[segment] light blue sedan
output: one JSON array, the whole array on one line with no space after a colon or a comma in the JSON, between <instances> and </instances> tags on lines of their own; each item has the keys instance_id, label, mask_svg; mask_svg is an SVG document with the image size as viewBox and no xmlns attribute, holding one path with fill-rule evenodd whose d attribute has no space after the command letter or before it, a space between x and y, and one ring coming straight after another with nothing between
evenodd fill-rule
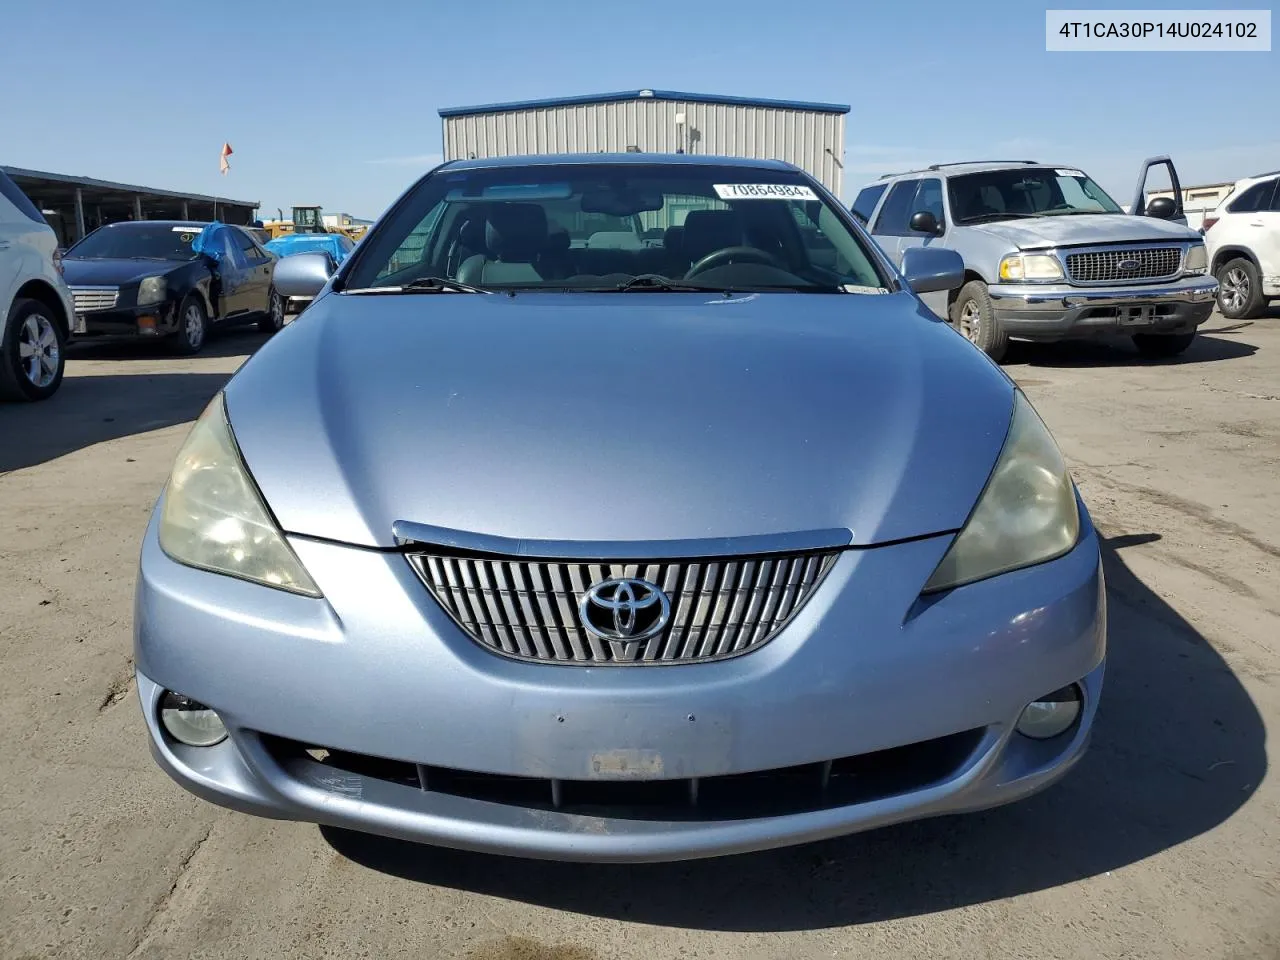
<instances>
[{"instance_id":1,"label":"light blue sedan","mask_svg":"<svg viewBox=\"0 0 1280 960\"><path fill-rule=\"evenodd\" d=\"M1102 688L1106 615L1097 536L1053 439L1023 394L988 358L923 306L918 294L957 287L964 269L954 251L908 250L899 274L835 198L802 171L781 162L630 154L478 160L441 165L408 190L333 276L326 257L304 253L279 262L276 288L316 301L242 367L194 425L145 533L136 601L136 677L153 756L170 776L197 795L247 813L327 824L433 844L524 856L589 861L662 861L763 849L1017 800L1051 784L1083 755Z\"/></svg>"}]
</instances>

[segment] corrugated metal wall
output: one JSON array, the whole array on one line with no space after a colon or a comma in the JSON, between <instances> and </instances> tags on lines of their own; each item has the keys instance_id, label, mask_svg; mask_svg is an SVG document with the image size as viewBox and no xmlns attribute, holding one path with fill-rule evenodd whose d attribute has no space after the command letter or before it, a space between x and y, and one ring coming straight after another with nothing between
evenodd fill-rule
<instances>
[{"instance_id":1,"label":"corrugated metal wall","mask_svg":"<svg viewBox=\"0 0 1280 960\"><path fill-rule=\"evenodd\" d=\"M644 99L450 116L444 118L444 159L554 153L623 152L634 146L643 152L673 152L682 147L689 153L779 159L798 165L841 196L844 114L756 106ZM676 115L685 114L683 129L676 125Z\"/></svg>"}]
</instances>

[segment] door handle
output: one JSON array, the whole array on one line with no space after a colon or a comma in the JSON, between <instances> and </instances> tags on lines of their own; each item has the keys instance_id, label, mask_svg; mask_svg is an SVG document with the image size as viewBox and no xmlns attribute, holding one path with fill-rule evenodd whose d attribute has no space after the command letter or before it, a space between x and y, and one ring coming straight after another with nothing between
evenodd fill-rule
<instances>
[{"instance_id":1,"label":"door handle","mask_svg":"<svg viewBox=\"0 0 1280 960\"><path fill-rule=\"evenodd\" d=\"M0 250L8 249L12 242L5 240L0 240Z\"/></svg>"}]
</instances>

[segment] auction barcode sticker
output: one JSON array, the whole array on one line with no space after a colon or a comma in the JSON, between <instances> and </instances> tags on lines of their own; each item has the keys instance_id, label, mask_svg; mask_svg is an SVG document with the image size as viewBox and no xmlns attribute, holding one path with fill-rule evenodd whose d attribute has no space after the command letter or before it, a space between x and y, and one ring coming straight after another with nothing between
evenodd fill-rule
<instances>
[{"instance_id":1,"label":"auction barcode sticker","mask_svg":"<svg viewBox=\"0 0 1280 960\"><path fill-rule=\"evenodd\" d=\"M720 199L727 200L756 199L808 200L819 199L810 187L801 185L779 184L714 184L713 188Z\"/></svg>"},{"instance_id":2,"label":"auction barcode sticker","mask_svg":"<svg viewBox=\"0 0 1280 960\"><path fill-rule=\"evenodd\" d=\"M1271 52L1271 10L1179 10L1046 10L1046 51L1105 51L1106 52L1242 51Z\"/></svg>"}]
</instances>

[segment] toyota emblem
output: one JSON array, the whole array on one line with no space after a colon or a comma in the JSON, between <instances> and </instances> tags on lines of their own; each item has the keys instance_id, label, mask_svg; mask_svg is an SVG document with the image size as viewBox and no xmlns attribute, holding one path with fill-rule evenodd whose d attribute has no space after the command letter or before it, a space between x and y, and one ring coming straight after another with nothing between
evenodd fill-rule
<instances>
[{"instance_id":1,"label":"toyota emblem","mask_svg":"<svg viewBox=\"0 0 1280 960\"><path fill-rule=\"evenodd\" d=\"M609 642L615 659L626 661L635 660L643 642L661 632L667 624L670 616L670 603L668 597L657 585L641 579L620 578L601 581L593 585L584 593L579 604L579 613L584 628L594 636Z\"/></svg>"}]
</instances>

